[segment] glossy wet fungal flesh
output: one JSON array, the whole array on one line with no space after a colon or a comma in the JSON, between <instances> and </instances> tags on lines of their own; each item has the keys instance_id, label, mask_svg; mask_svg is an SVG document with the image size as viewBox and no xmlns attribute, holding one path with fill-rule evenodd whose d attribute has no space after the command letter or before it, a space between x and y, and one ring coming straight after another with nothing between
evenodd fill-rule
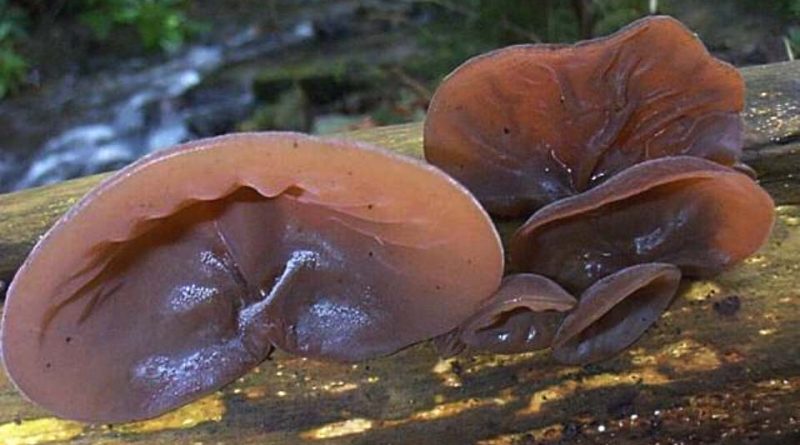
<instances>
[{"instance_id":1,"label":"glossy wet fungal flesh","mask_svg":"<svg viewBox=\"0 0 800 445\"><path fill-rule=\"evenodd\" d=\"M540 274L549 277L571 292L581 292L599 279L632 265L651 262L674 263L687 277L706 277L719 273L754 253L768 238L774 218L774 204L768 194L746 175L729 168L695 157L678 156L647 161L630 168L585 193L553 203L536 212L515 234L510 245L513 270Z\"/></svg>"},{"instance_id":2,"label":"glossy wet fungal flesh","mask_svg":"<svg viewBox=\"0 0 800 445\"><path fill-rule=\"evenodd\" d=\"M326 141L296 134L267 133L235 135L203 140L150 156L119 172L91 192L46 234L20 269L7 295L2 330L3 359L11 378L28 398L61 416L91 422L115 422L152 417L216 389L238 377L265 358L273 345L307 357L349 361L387 354L411 344L450 331L470 315L498 288L503 267L502 250L490 219L467 191L435 168L354 143Z\"/></svg>"},{"instance_id":3,"label":"glossy wet fungal flesh","mask_svg":"<svg viewBox=\"0 0 800 445\"><path fill-rule=\"evenodd\" d=\"M728 166L736 164L742 145L742 125L739 115L744 103L744 83L740 74L731 66L712 57L696 36L676 20L668 17L650 17L638 21L609 36L568 46L554 45L520 45L501 49L473 58L451 73L437 90L429 109L424 132L425 157L467 186L493 215L525 217L548 203L589 189L642 160L677 155L699 156Z\"/></svg>"},{"instance_id":4,"label":"glossy wet fungal flesh","mask_svg":"<svg viewBox=\"0 0 800 445\"><path fill-rule=\"evenodd\" d=\"M518 274L506 277L497 293L489 299L485 305L459 328L461 342L472 349L507 354L545 349L550 346L555 332L565 315L576 303L576 299L552 281L542 276L531 274Z\"/></svg>"},{"instance_id":5,"label":"glossy wet fungal flesh","mask_svg":"<svg viewBox=\"0 0 800 445\"><path fill-rule=\"evenodd\" d=\"M680 270L674 265L659 263L652 263L628 267L595 283L581 295L578 307L566 317L556 333L553 345L553 356L562 363L573 364L586 364L609 358L626 348L642 335L648 327L654 323L669 305L677 291L681 276Z\"/></svg>"}]
</instances>

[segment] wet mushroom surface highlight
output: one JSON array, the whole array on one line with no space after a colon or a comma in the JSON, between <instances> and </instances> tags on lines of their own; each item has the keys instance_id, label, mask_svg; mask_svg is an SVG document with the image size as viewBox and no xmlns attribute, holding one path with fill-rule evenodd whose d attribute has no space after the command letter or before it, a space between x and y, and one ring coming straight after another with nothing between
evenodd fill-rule
<instances>
[{"instance_id":1,"label":"wet mushroom surface highlight","mask_svg":"<svg viewBox=\"0 0 800 445\"><path fill-rule=\"evenodd\" d=\"M749 177L732 169L697 157L677 156L646 161L630 168L587 192L555 202L539 210L517 230L510 243L511 269L540 274L552 279L574 294L581 292L601 278L633 265L654 262L675 264L686 277L709 277L729 268L755 252L768 238L774 219L774 204L770 196Z\"/></svg>"},{"instance_id":2,"label":"wet mushroom surface highlight","mask_svg":"<svg viewBox=\"0 0 800 445\"><path fill-rule=\"evenodd\" d=\"M630 345L644 333L664 312L676 294L681 278L680 270L675 265L659 263L650 263L625 268L596 282L580 296L580 301L576 309L567 315L557 332L553 341L553 355L556 360L568 364L587 364L612 357Z\"/></svg>"},{"instance_id":3,"label":"wet mushroom surface highlight","mask_svg":"<svg viewBox=\"0 0 800 445\"><path fill-rule=\"evenodd\" d=\"M469 60L449 75L435 92L424 126L425 159L452 175L471 190L492 215L507 217L526 217L548 203L585 191L642 160L677 155L699 156L727 166L737 165L742 145L742 123L739 115L744 105L744 81L735 68L711 56L696 35L671 17L655 16L639 20L611 35L571 45L518 45L496 50Z\"/></svg>"},{"instance_id":4,"label":"wet mushroom surface highlight","mask_svg":"<svg viewBox=\"0 0 800 445\"><path fill-rule=\"evenodd\" d=\"M221 387L264 360L273 346L307 357L347 361L379 356L451 330L471 314L499 287L504 260L499 238L485 212L464 188L432 166L352 142L334 142L291 133L239 134L202 140L146 157L109 178L74 206L39 242L12 282L3 312L2 341L4 363L13 382L29 399L62 417L94 422L119 422L153 417Z\"/></svg>"}]
</instances>

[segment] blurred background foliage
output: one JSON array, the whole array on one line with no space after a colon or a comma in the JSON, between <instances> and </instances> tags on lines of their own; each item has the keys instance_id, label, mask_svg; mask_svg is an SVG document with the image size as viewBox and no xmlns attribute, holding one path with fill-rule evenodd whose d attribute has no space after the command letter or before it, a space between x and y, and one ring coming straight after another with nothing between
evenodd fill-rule
<instances>
[{"instance_id":1,"label":"blurred background foliage","mask_svg":"<svg viewBox=\"0 0 800 445\"><path fill-rule=\"evenodd\" d=\"M23 81L27 67L27 63L25 59L17 50L16 46L21 39L25 38L28 18L24 11L12 5L6 0L0 0L0 99L14 89Z\"/></svg>"},{"instance_id":2,"label":"blurred background foliage","mask_svg":"<svg viewBox=\"0 0 800 445\"><path fill-rule=\"evenodd\" d=\"M415 67L421 74L433 77L447 72L469 56L498 47L518 43L571 42L609 33L634 20L647 14L649 2L641 0L605 0L543 1L533 2L528 0L418 0L418 4L427 8L435 19L427 26L419 30L418 38L422 46L432 51L435 56L429 61L421 62ZM462 16L463 26L452 27L452 15Z\"/></svg>"},{"instance_id":3,"label":"blurred background foliage","mask_svg":"<svg viewBox=\"0 0 800 445\"><path fill-rule=\"evenodd\" d=\"M296 130L321 134L424 119L426 107L441 78L471 56L506 45L524 43L567 43L608 34L647 14L671 14L698 33L713 54L738 66L785 61L800 53L800 0L402 0L0 0L0 191L33 186L120 167L147 152L190 139L243 130Z\"/></svg>"},{"instance_id":4,"label":"blurred background foliage","mask_svg":"<svg viewBox=\"0 0 800 445\"><path fill-rule=\"evenodd\" d=\"M409 69L430 79L440 76L471 55L504 45L526 42L569 42L609 33L637 18L653 12L671 14L671 0L397 0L393 3L410 4L430 17L430 21L416 29L416 38L429 55L425 60L419 60ZM0 0L0 97L15 91L24 81L33 55L24 50L26 40L31 38L29 29L61 22L72 26L75 34L98 46L108 43L113 33L127 33L143 51L175 52L188 40L208 32L213 25L206 20L190 18L191 1L183 0ZM737 3L746 9L768 11L785 22L783 36L788 50L800 52L800 0L723 0L715 3ZM241 4L252 9L275 8L273 1L257 2L242 0ZM226 9L234 1L221 2Z\"/></svg>"},{"instance_id":5,"label":"blurred background foliage","mask_svg":"<svg viewBox=\"0 0 800 445\"><path fill-rule=\"evenodd\" d=\"M436 18L433 23L419 31L419 38L422 44L435 52L434 64L426 63L429 74L446 72L471 55L498 47L517 43L542 42L571 42L608 34L641 17L653 13L677 15L678 11L687 9L686 2L647 0L478 0L414 0L419 4L428 6L433 11ZM800 0L723 0L718 2L705 2L707 7L736 8L742 13L757 12L775 17L782 25L780 32L793 52L786 57L793 57L795 52L800 51ZM464 20L464 26L452 27L452 15L460 15ZM680 3L682 8L672 8L676 3Z\"/></svg>"},{"instance_id":6,"label":"blurred background foliage","mask_svg":"<svg viewBox=\"0 0 800 445\"><path fill-rule=\"evenodd\" d=\"M108 41L113 31L136 31L136 44L146 51L162 50L168 52L178 50L187 39L205 30L201 23L188 18L186 13L189 3L185 0L68 0L28 0L24 1L0 0L0 98L13 91L24 81L30 55L20 48L30 41L30 28L49 26L56 21L65 22L75 27L75 34L89 35L87 39L101 44Z\"/></svg>"},{"instance_id":7,"label":"blurred background foliage","mask_svg":"<svg viewBox=\"0 0 800 445\"><path fill-rule=\"evenodd\" d=\"M200 25L188 19L185 12L187 4L186 0L81 0L77 10L80 22L91 28L96 39L101 41L107 39L112 30L118 26L125 26L135 28L142 46L149 50L160 49L168 52L178 50L188 37L200 30Z\"/></svg>"},{"instance_id":8,"label":"blurred background foliage","mask_svg":"<svg viewBox=\"0 0 800 445\"><path fill-rule=\"evenodd\" d=\"M670 1L638 0L396 0L412 4L432 17L431 22L417 29L417 40L430 51L431 57L410 67L414 72L427 77L435 77L451 69L466 57L495 47L524 42L570 42L608 33L650 12L670 13ZM28 38L28 27L57 20L73 22L76 27L85 27L90 31L91 39L100 43L107 41L114 30L135 31L138 45L144 50L174 52L189 39L208 30L209 24L188 17L190 2L183 0L24 0L0 0L0 97L14 91L24 80L30 57L20 50L20 43ZM800 15L800 0L725 0L719 3L736 1L751 9L770 9L775 15L786 19L785 40L791 52L800 49L800 27L796 22ZM460 19L459 26L452 26L454 15Z\"/></svg>"}]
</instances>

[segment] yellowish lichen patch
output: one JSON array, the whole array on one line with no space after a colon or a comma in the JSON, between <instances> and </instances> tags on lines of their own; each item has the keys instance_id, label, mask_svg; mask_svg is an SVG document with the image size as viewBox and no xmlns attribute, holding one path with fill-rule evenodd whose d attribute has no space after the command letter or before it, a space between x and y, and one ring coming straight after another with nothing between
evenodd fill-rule
<instances>
[{"instance_id":1,"label":"yellowish lichen patch","mask_svg":"<svg viewBox=\"0 0 800 445\"><path fill-rule=\"evenodd\" d=\"M799 218L795 216L782 216L782 219L787 226L792 226L792 227L800 225L800 218Z\"/></svg>"},{"instance_id":2,"label":"yellowish lichen patch","mask_svg":"<svg viewBox=\"0 0 800 445\"><path fill-rule=\"evenodd\" d=\"M540 354L542 352L529 352L525 353L521 353L508 355L499 354L493 355L478 355L473 357L474 361L469 366L465 368L464 372L468 374L473 374L483 370L509 366L526 362L532 359L536 354Z\"/></svg>"},{"instance_id":3,"label":"yellowish lichen patch","mask_svg":"<svg viewBox=\"0 0 800 445\"><path fill-rule=\"evenodd\" d=\"M581 389L592 389L606 387L611 387L626 384L648 384L653 385L666 383L670 380L654 368L650 367L645 367L628 372L618 373L605 373L589 376L581 381Z\"/></svg>"},{"instance_id":4,"label":"yellowish lichen patch","mask_svg":"<svg viewBox=\"0 0 800 445\"><path fill-rule=\"evenodd\" d=\"M553 385L534 393L530 400L528 407L521 410L517 411L516 415L534 415L540 413L544 405L550 402L559 400L575 392L579 386L576 381L568 380L557 385Z\"/></svg>"},{"instance_id":5,"label":"yellowish lichen patch","mask_svg":"<svg viewBox=\"0 0 800 445\"><path fill-rule=\"evenodd\" d=\"M564 378L575 374L583 370L583 368L579 366L568 366L564 365L566 366L560 367L556 371L556 376L560 378Z\"/></svg>"},{"instance_id":6,"label":"yellowish lichen patch","mask_svg":"<svg viewBox=\"0 0 800 445\"><path fill-rule=\"evenodd\" d=\"M0 425L0 443L7 445L35 445L58 441L66 441L74 439L84 431L84 424L77 422L63 420L55 418L40 418L42 419L27 420L19 422L11 422Z\"/></svg>"},{"instance_id":7,"label":"yellowish lichen patch","mask_svg":"<svg viewBox=\"0 0 800 445\"><path fill-rule=\"evenodd\" d=\"M657 358L646 349L641 347L636 347L628 350L627 354L630 355L630 360L632 365L640 367L647 366L653 366L657 364Z\"/></svg>"},{"instance_id":8,"label":"yellowish lichen patch","mask_svg":"<svg viewBox=\"0 0 800 445\"><path fill-rule=\"evenodd\" d=\"M301 433L301 437L307 439L315 439L317 440L335 438L362 433L372 429L375 421L363 418L355 418L327 424L317 428Z\"/></svg>"},{"instance_id":9,"label":"yellowish lichen patch","mask_svg":"<svg viewBox=\"0 0 800 445\"><path fill-rule=\"evenodd\" d=\"M186 429L191 428L205 422L220 422L225 412L225 407L221 393L214 393L188 405L184 406L179 409L150 420L119 425L114 430L124 433L146 433L177 429Z\"/></svg>"},{"instance_id":10,"label":"yellowish lichen patch","mask_svg":"<svg viewBox=\"0 0 800 445\"><path fill-rule=\"evenodd\" d=\"M533 394L527 407L516 412L516 414L525 416L539 414L547 403L557 401L570 396L579 391L633 384L659 385L669 382L668 378L659 372L653 367L647 366L629 372L619 373L605 373L593 375L577 380L565 380L558 384L547 387Z\"/></svg>"},{"instance_id":11,"label":"yellowish lichen patch","mask_svg":"<svg viewBox=\"0 0 800 445\"><path fill-rule=\"evenodd\" d=\"M327 439L362 433L368 430L378 427L384 428L401 426L409 423L431 421L454 416L473 409L490 406L502 406L516 399L509 391L503 391L497 397L485 398L472 398L446 403L440 403L432 408L415 412L404 418L379 421L363 418L356 418L330 423L314 429L301 433L301 437L308 439Z\"/></svg>"},{"instance_id":12,"label":"yellowish lichen patch","mask_svg":"<svg viewBox=\"0 0 800 445\"><path fill-rule=\"evenodd\" d=\"M681 298L684 298L691 301L703 301L721 293L721 287L715 282L704 280L699 280L690 283L686 290Z\"/></svg>"},{"instance_id":13,"label":"yellowish lichen patch","mask_svg":"<svg viewBox=\"0 0 800 445\"><path fill-rule=\"evenodd\" d=\"M658 360L661 364L665 364L676 370L686 372L707 371L715 369L721 366L722 362L716 351L691 339L687 339L667 345L657 354Z\"/></svg>"},{"instance_id":14,"label":"yellowish lichen patch","mask_svg":"<svg viewBox=\"0 0 800 445\"><path fill-rule=\"evenodd\" d=\"M466 411L480 407L491 406L502 406L508 403L511 399L507 396L501 396L490 398L471 398L448 403L440 404L428 410L419 411L414 413L406 419L403 419L404 423L408 421L429 421L458 415Z\"/></svg>"},{"instance_id":15,"label":"yellowish lichen patch","mask_svg":"<svg viewBox=\"0 0 800 445\"><path fill-rule=\"evenodd\" d=\"M322 385L322 390L326 392L335 394L342 393L354 390L359 387L357 384L348 382L340 381L335 381Z\"/></svg>"},{"instance_id":16,"label":"yellowish lichen patch","mask_svg":"<svg viewBox=\"0 0 800 445\"><path fill-rule=\"evenodd\" d=\"M767 260L766 256L759 254L746 258L745 260L744 260L746 264L765 264L766 260Z\"/></svg>"},{"instance_id":17,"label":"yellowish lichen patch","mask_svg":"<svg viewBox=\"0 0 800 445\"><path fill-rule=\"evenodd\" d=\"M634 371L632 374L641 380L641 383L647 385L661 385L671 382L670 378L665 375L656 369L656 367L643 367Z\"/></svg>"},{"instance_id":18,"label":"yellowish lichen patch","mask_svg":"<svg viewBox=\"0 0 800 445\"><path fill-rule=\"evenodd\" d=\"M440 378L445 386L452 387L461 387L462 383L461 379L453 369L453 363L457 360L453 358L446 359L439 359L432 369L432 372Z\"/></svg>"},{"instance_id":19,"label":"yellowish lichen patch","mask_svg":"<svg viewBox=\"0 0 800 445\"><path fill-rule=\"evenodd\" d=\"M800 387L800 377L791 377L793 378L773 379L766 380L757 383L756 386L763 389L767 389L773 393L779 393L788 394L795 393Z\"/></svg>"}]
</instances>

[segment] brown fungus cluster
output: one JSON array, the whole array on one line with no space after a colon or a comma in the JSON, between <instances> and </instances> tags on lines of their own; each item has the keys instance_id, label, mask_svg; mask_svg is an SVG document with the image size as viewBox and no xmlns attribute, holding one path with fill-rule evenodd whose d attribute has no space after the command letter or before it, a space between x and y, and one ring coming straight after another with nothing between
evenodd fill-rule
<instances>
[{"instance_id":1,"label":"brown fungus cluster","mask_svg":"<svg viewBox=\"0 0 800 445\"><path fill-rule=\"evenodd\" d=\"M666 309L676 293L681 277L712 277L752 254L766 241L773 223L773 200L752 180L752 170L740 162L744 84L736 69L710 56L700 41L678 21L667 17L651 17L635 22L613 35L569 46L520 44L473 58L448 76L434 96L425 125L425 157L464 183L492 214L502 217L529 217L510 240L510 269L524 275L524 282L507 277L502 288L469 320L438 342L445 353L455 353L466 347L500 353L517 352L552 347L554 357L563 363L584 364L612 357L634 342ZM559 308L539 304L555 296L562 299ZM567 304L566 292L578 298L574 309Z\"/></svg>"},{"instance_id":2,"label":"brown fungus cluster","mask_svg":"<svg viewBox=\"0 0 800 445\"><path fill-rule=\"evenodd\" d=\"M580 365L608 358L635 342L672 302L682 277L708 277L727 269L760 248L773 223L773 203L740 161L744 85L735 69L711 57L696 37L673 18L655 17L638 21L613 35L571 46L528 45L506 48L470 60L448 77L435 95L425 127L425 157L463 183L493 215L529 218L510 240L511 274L501 281L505 261L499 237L486 212L463 186L435 167L353 142L335 142L292 133L241 134L198 141L144 158L110 177L75 205L40 240L10 285L3 313L1 354L11 380L33 401L63 417L94 422L119 422L153 417L224 386L264 360L274 347L306 357L350 362L385 355L432 337L445 355L468 348L507 354L550 348L557 361Z\"/></svg>"}]
</instances>

